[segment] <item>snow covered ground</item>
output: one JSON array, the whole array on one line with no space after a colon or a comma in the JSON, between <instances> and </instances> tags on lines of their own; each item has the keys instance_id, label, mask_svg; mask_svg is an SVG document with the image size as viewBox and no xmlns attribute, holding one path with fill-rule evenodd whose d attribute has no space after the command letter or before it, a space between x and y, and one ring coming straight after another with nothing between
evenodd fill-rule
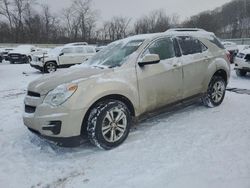
<instances>
[{"instance_id":1,"label":"snow covered ground","mask_svg":"<svg viewBox=\"0 0 250 188\"><path fill-rule=\"evenodd\" d=\"M139 124L131 133L125 143L118 148L110 151L102 151L87 143L78 148L68 149L49 144L32 134L23 126L22 117L23 100L28 83L42 75L27 65L18 65L0 64L0 188L32 188L77 187L104 188L115 187L124 188L137 187L149 188L153 187L162 188L168 187L181 188L250 188L250 125L249 121L250 113L250 95L227 92L224 103L219 108L209 109L198 103L174 112L163 114ZM243 78L238 78L233 71L229 87L234 87L244 89L250 89L250 76Z\"/></svg>"}]
</instances>

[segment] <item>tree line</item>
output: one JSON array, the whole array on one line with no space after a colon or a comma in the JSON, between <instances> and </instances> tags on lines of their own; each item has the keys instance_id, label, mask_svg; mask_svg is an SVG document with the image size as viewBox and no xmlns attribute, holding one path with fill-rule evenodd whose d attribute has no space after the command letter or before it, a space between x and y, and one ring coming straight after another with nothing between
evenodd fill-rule
<instances>
[{"instance_id":1,"label":"tree line","mask_svg":"<svg viewBox=\"0 0 250 188\"><path fill-rule=\"evenodd\" d=\"M103 44L135 34L162 32L174 27L193 27L202 28L215 33L222 38L233 38L250 37L250 0L235 0L211 11L207 11L191 17L181 23L178 14L168 15L164 9L155 10L147 14L136 20L132 20L132 18L120 16L115 16L111 19L98 24L100 16L100 12L94 9L92 0L74 0L70 7L64 9L58 14L54 14L47 4L41 4L36 0L0 0L0 43L65 43L77 41L85 41L91 43L98 43Z\"/></svg>"}]
</instances>

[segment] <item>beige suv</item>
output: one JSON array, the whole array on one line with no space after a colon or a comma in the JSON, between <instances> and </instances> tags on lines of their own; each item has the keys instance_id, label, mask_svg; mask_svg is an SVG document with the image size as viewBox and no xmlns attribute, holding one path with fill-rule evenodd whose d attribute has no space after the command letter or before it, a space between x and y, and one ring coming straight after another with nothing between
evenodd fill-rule
<instances>
[{"instance_id":1,"label":"beige suv","mask_svg":"<svg viewBox=\"0 0 250 188\"><path fill-rule=\"evenodd\" d=\"M201 99L206 106L215 107L221 104L224 98L227 84L229 79L230 69L227 53L223 46L216 38L214 34L199 30L195 31L176 30L163 33L134 36L114 42L98 53L84 65L74 67L67 71L45 76L29 84L25 103L24 124L34 133L57 143L62 146L75 146L79 144L83 137L87 137L94 145L104 149L111 149L121 144L128 136L131 125L137 120L164 107L189 99Z\"/></svg>"}]
</instances>

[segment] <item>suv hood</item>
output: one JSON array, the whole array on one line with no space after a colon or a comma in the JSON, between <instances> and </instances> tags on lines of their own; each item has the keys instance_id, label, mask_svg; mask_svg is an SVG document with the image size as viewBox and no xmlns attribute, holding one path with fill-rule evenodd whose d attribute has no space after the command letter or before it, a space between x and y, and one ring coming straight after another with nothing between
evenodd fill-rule
<instances>
[{"instance_id":1,"label":"suv hood","mask_svg":"<svg viewBox=\"0 0 250 188\"><path fill-rule=\"evenodd\" d=\"M59 72L53 73L49 75L43 76L40 78L34 81L29 84L28 89L30 91L36 92L42 94L40 95L45 95L50 91L54 89L58 86L62 84L69 83L73 81L81 80L81 79L85 80L89 79L92 75L97 75L112 71L112 69L103 69L91 67L75 67Z\"/></svg>"}]
</instances>

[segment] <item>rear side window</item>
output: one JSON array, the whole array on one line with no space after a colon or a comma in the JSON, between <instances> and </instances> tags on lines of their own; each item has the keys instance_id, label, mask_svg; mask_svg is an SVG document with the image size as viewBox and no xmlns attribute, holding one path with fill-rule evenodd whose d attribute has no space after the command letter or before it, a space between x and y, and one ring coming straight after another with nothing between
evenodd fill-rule
<instances>
[{"instance_id":1,"label":"rear side window","mask_svg":"<svg viewBox=\"0 0 250 188\"><path fill-rule=\"evenodd\" d=\"M163 38L165 39L160 39L152 43L144 53L144 55L149 54L158 54L161 60L169 59L175 57L175 51L173 41L171 38Z\"/></svg>"},{"instance_id":2,"label":"rear side window","mask_svg":"<svg viewBox=\"0 0 250 188\"><path fill-rule=\"evenodd\" d=\"M75 53L84 53L84 48L82 47L76 47L75 49Z\"/></svg>"},{"instance_id":3,"label":"rear side window","mask_svg":"<svg viewBox=\"0 0 250 188\"><path fill-rule=\"evenodd\" d=\"M198 40L188 36L184 36L182 37L178 37L177 39L178 41L183 55L187 55L191 54L202 53L202 52L207 50L207 47Z\"/></svg>"}]
</instances>

